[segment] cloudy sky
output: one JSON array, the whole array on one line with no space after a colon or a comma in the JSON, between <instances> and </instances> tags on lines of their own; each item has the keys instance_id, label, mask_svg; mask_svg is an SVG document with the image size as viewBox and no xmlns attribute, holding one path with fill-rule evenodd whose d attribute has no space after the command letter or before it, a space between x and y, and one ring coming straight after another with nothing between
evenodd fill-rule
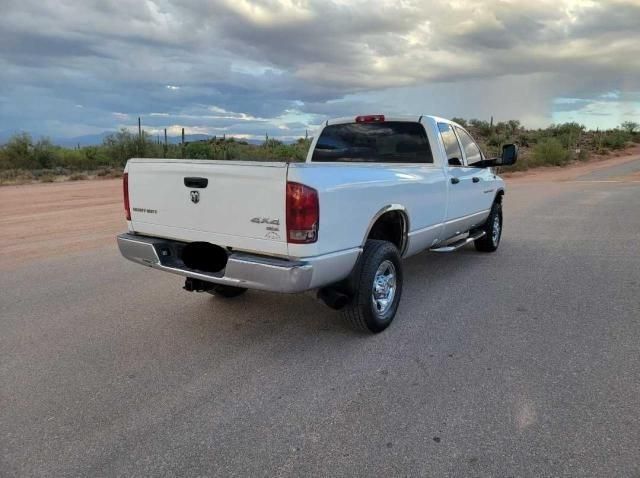
<instances>
[{"instance_id":1,"label":"cloudy sky","mask_svg":"<svg viewBox=\"0 0 640 478\"><path fill-rule=\"evenodd\" d=\"M134 126L140 114L146 129L155 132L167 126L174 135L182 126L190 133L296 137L328 117L370 113L435 114L446 117L518 119L529 126L542 126L553 122L578 121L590 127L611 128L626 120L640 121L640 0L579 1L575 0L453 0L449 1L403 0L0 0L0 132L23 130L54 137L70 137Z\"/></svg>"}]
</instances>

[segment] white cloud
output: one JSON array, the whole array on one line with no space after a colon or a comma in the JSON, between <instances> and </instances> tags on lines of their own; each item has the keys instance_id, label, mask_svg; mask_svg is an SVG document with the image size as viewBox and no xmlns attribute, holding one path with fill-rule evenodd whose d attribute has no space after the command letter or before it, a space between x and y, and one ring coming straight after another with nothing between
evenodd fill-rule
<instances>
[{"instance_id":1,"label":"white cloud","mask_svg":"<svg viewBox=\"0 0 640 478\"><path fill-rule=\"evenodd\" d=\"M220 127L277 129L283 122L318 123L320 116L337 116L354 109L434 112L445 116L512 117L538 125L569 116L609 127L620 115L612 114L612 100L617 100L626 115L638 111L640 84L640 3L636 0L585 1L571 0L458 0L451 2L416 0L227 0L180 2L176 0L87 0L79 3L48 0L23 0L4 7L0 22L0 83L3 87L0 116L20 128L40 128L47 124L86 124L107 129L140 115L158 127L180 121L190 127ZM579 98L595 102L593 109L555 102L556 98ZM611 115L596 115L603 108Z\"/></svg>"}]
</instances>

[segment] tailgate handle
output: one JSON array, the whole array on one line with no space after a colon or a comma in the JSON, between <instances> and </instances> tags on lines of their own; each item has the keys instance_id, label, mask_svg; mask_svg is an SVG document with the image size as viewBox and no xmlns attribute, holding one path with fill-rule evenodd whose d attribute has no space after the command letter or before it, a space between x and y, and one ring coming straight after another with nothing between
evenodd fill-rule
<instances>
[{"instance_id":1,"label":"tailgate handle","mask_svg":"<svg viewBox=\"0 0 640 478\"><path fill-rule=\"evenodd\" d=\"M186 187L193 188L206 188L208 184L208 179L206 178L194 177L185 177L184 180L184 184Z\"/></svg>"}]
</instances>

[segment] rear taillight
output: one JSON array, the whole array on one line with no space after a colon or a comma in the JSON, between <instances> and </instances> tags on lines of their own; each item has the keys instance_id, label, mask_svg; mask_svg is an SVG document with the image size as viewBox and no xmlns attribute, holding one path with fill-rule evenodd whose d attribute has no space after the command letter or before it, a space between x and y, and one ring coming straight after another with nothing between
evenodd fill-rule
<instances>
[{"instance_id":1,"label":"rear taillight","mask_svg":"<svg viewBox=\"0 0 640 478\"><path fill-rule=\"evenodd\" d=\"M360 123L367 123L384 122L385 120L385 116L383 115L363 115L355 117L355 122Z\"/></svg>"},{"instance_id":2,"label":"rear taillight","mask_svg":"<svg viewBox=\"0 0 640 478\"><path fill-rule=\"evenodd\" d=\"M123 176L123 189L124 205L126 216L126 220L130 221L131 219L130 205L129 198L128 177L128 173L124 173Z\"/></svg>"},{"instance_id":3,"label":"rear taillight","mask_svg":"<svg viewBox=\"0 0 640 478\"><path fill-rule=\"evenodd\" d=\"M316 190L305 185L293 182L287 182L286 199L286 217L287 243L301 244L312 243L316 242L318 236L319 218L319 207L318 194Z\"/></svg>"}]
</instances>

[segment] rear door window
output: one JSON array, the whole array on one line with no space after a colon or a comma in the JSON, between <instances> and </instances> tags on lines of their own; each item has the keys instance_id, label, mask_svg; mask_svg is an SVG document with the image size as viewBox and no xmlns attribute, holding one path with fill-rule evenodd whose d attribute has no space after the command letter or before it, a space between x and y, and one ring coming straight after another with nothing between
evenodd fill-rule
<instances>
[{"instance_id":1,"label":"rear door window","mask_svg":"<svg viewBox=\"0 0 640 478\"><path fill-rule=\"evenodd\" d=\"M482 162L482 154L480 149L471 136L464 130L460 128L456 127L456 131L459 137L465 152L466 160L468 166L473 166L477 163Z\"/></svg>"},{"instance_id":2,"label":"rear door window","mask_svg":"<svg viewBox=\"0 0 640 478\"><path fill-rule=\"evenodd\" d=\"M459 142L451 126L446 123L438 123L439 132L444 145L448 163L449 166L463 166L463 157Z\"/></svg>"},{"instance_id":3,"label":"rear door window","mask_svg":"<svg viewBox=\"0 0 640 478\"><path fill-rule=\"evenodd\" d=\"M325 127L319 137L312 156L312 162L368 162L391 163L434 163L431 148L423 126L416 122L396 122L390 121L377 123L353 123L330 125Z\"/></svg>"}]
</instances>

